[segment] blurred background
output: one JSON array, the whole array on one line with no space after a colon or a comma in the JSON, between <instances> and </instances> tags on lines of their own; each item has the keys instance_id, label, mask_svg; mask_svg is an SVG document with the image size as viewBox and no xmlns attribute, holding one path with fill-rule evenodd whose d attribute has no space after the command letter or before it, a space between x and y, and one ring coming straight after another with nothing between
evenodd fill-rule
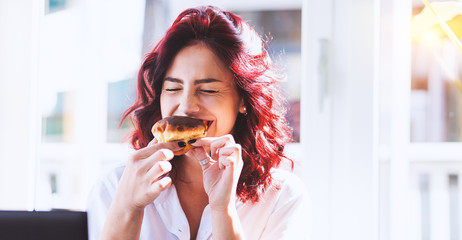
<instances>
[{"instance_id":1,"label":"blurred background","mask_svg":"<svg viewBox=\"0 0 462 240\"><path fill-rule=\"evenodd\" d=\"M294 141L285 148L296 164L294 172L305 182L312 201L313 239L462 239L462 202L459 176L462 172L462 31L462 1L431 1L429 9L423 0L324 0L249 1L161 0L0 0L0 209L39 210L61 209L84 210L88 193L95 181L116 165L124 162L132 151L125 138L132 125L128 120L119 126L122 114L134 99L137 72L145 54L152 49L178 14L188 7L212 4L236 13L245 19L266 39L270 39L268 49L276 63L286 69L283 90L289 102L287 117L294 133ZM448 37L431 8L446 22L454 36Z\"/></svg>"}]
</instances>

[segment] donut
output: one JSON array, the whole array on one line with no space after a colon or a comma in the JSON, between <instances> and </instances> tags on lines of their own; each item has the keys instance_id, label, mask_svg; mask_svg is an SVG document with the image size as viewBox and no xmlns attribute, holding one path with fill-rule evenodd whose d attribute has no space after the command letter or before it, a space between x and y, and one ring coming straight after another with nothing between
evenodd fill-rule
<instances>
[{"instance_id":1,"label":"donut","mask_svg":"<svg viewBox=\"0 0 462 240\"><path fill-rule=\"evenodd\" d=\"M205 137L207 133L208 128L212 121L206 121L194 118L182 116L170 116L160 120L154 124L151 130L152 133L159 143L165 142L176 141L183 142L185 146L182 150L180 150L173 153L177 156L184 154L195 146L190 145L195 142L199 138Z\"/></svg>"}]
</instances>

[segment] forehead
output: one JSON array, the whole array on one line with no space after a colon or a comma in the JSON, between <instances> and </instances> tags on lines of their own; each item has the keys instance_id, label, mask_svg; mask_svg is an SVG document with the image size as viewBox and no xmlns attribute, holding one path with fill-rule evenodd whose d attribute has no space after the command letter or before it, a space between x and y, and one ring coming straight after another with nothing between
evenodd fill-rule
<instances>
[{"instance_id":1,"label":"forehead","mask_svg":"<svg viewBox=\"0 0 462 240\"><path fill-rule=\"evenodd\" d=\"M199 79L217 79L226 82L233 81L233 74L220 58L217 57L216 54L205 45L200 43L198 43L193 45L183 48L175 57L171 65L166 72L166 78L176 78L185 81L191 81Z\"/></svg>"}]
</instances>

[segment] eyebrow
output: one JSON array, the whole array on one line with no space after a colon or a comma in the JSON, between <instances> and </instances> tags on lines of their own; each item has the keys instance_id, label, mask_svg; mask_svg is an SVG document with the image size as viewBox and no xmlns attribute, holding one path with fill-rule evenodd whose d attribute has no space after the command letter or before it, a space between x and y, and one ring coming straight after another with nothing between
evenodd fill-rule
<instances>
[{"instance_id":1,"label":"eyebrow","mask_svg":"<svg viewBox=\"0 0 462 240\"><path fill-rule=\"evenodd\" d=\"M206 78L204 79L198 79L194 81L194 85L196 85L204 83L221 82L223 81L213 78ZM182 84L185 82L182 80L177 78L167 77L163 80L166 81L174 82Z\"/></svg>"}]
</instances>

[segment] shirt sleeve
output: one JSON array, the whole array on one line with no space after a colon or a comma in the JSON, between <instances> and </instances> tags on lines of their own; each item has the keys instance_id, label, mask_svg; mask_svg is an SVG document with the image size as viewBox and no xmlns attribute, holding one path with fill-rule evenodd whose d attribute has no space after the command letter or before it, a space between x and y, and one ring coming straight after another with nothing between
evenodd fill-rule
<instances>
[{"instance_id":1,"label":"shirt sleeve","mask_svg":"<svg viewBox=\"0 0 462 240\"><path fill-rule=\"evenodd\" d=\"M283 187L279 198L270 216L260 239L264 240L271 239L310 239L311 225L311 214L309 197L305 186L298 177L293 176L293 178L286 181Z\"/></svg>"},{"instance_id":2,"label":"shirt sleeve","mask_svg":"<svg viewBox=\"0 0 462 240\"><path fill-rule=\"evenodd\" d=\"M99 180L93 187L88 197L87 202L87 212L88 228L89 240L98 240L100 236L102 230L106 219L107 213L117 188L118 179L115 173L113 173L105 178Z\"/></svg>"}]
</instances>

